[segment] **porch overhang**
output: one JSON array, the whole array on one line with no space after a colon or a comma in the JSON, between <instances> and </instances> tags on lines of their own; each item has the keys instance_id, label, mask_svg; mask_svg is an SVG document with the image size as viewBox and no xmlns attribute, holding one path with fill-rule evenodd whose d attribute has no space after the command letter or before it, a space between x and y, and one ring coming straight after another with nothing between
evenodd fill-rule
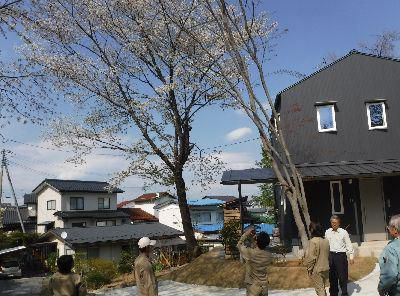
<instances>
[{"instance_id":1,"label":"porch overhang","mask_svg":"<svg viewBox=\"0 0 400 296\"><path fill-rule=\"evenodd\" d=\"M296 166L304 180L340 178L346 178L386 176L396 175L400 174L400 160L395 159L396 160L370 161L347 161L331 163L331 162L311 164L300 164ZM271 168L258 168L254 169L232 170L224 172L221 180L221 184L226 185L249 184L266 183L273 183L278 181L274 172Z\"/></svg>"}]
</instances>

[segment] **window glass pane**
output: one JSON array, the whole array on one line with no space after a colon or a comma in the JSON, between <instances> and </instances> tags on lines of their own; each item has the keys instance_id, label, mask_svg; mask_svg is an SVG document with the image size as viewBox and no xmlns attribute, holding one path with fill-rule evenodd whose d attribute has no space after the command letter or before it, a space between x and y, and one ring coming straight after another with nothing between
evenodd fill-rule
<instances>
[{"instance_id":1,"label":"window glass pane","mask_svg":"<svg viewBox=\"0 0 400 296\"><path fill-rule=\"evenodd\" d=\"M73 210L83 210L84 208L84 201L83 197L71 197L70 200L70 209Z\"/></svg>"},{"instance_id":2,"label":"window glass pane","mask_svg":"<svg viewBox=\"0 0 400 296\"><path fill-rule=\"evenodd\" d=\"M96 224L96 226L106 226L106 221L97 221Z\"/></svg>"},{"instance_id":3,"label":"window glass pane","mask_svg":"<svg viewBox=\"0 0 400 296\"><path fill-rule=\"evenodd\" d=\"M378 104L371 104L368 106L370 114L370 123L371 127L382 126L384 126L384 122L383 113L384 112L382 103Z\"/></svg>"},{"instance_id":4,"label":"window glass pane","mask_svg":"<svg viewBox=\"0 0 400 296\"><path fill-rule=\"evenodd\" d=\"M320 129L322 130L329 129L333 129L334 127L334 122L333 115L334 109L332 105L328 105L326 106L319 106L318 109L320 122Z\"/></svg>"},{"instance_id":5,"label":"window glass pane","mask_svg":"<svg viewBox=\"0 0 400 296\"><path fill-rule=\"evenodd\" d=\"M110 207L110 198L104 198L104 209L109 209Z\"/></svg>"}]
</instances>

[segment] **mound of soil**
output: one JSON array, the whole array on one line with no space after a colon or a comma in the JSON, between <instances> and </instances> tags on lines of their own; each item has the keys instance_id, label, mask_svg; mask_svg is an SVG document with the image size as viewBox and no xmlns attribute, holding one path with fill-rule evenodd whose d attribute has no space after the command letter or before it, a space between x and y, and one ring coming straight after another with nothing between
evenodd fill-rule
<instances>
[{"instance_id":1,"label":"mound of soil","mask_svg":"<svg viewBox=\"0 0 400 296\"><path fill-rule=\"evenodd\" d=\"M190 263L180 268L160 277L160 280L169 280L191 284L214 286L230 288L244 288L244 281L245 269L244 265L237 260L227 260L212 254L207 253L202 255ZM280 263L269 267L269 277L270 289L286 289L288 290L312 287L312 283L305 268L301 265L299 261L289 261L285 263ZM349 273L349 281L356 281L370 273L375 268L376 258L355 258L355 264L350 266Z\"/></svg>"}]
</instances>

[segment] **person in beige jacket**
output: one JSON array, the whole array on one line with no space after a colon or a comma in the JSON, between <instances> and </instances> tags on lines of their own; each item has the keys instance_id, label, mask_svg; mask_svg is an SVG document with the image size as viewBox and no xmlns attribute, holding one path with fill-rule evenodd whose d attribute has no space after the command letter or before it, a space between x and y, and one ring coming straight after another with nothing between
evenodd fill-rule
<instances>
[{"instance_id":1,"label":"person in beige jacket","mask_svg":"<svg viewBox=\"0 0 400 296\"><path fill-rule=\"evenodd\" d=\"M270 242L270 239L267 233L261 232L256 235L254 228L251 228L245 232L240 239L237 245L239 251L242 257L246 262L246 272L245 276L246 290L246 296L268 296L268 277L267 268L272 260L272 256L270 252L266 250L266 249ZM251 240L254 247L246 247L245 242L247 239Z\"/></svg>"},{"instance_id":2,"label":"person in beige jacket","mask_svg":"<svg viewBox=\"0 0 400 296\"><path fill-rule=\"evenodd\" d=\"M148 237L144 237L139 240L138 244L140 253L136 259L134 263L134 273L137 287L138 291L138 296L158 296L158 286L154 271L151 263L149 259L150 254L152 246L156 245L156 241L152 240L151 241Z\"/></svg>"},{"instance_id":3,"label":"person in beige jacket","mask_svg":"<svg viewBox=\"0 0 400 296\"><path fill-rule=\"evenodd\" d=\"M312 238L310 239L308 247L306 251L306 255L304 259L304 265L306 266L308 273L312 280L316 292L318 296L326 296L325 283L329 276L329 256L330 250L329 241L324 238L324 234L322 226L318 223L311 222L309 228Z\"/></svg>"},{"instance_id":4,"label":"person in beige jacket","mask_svg":"<svg viewBox=\"0 0 400 296\"><path fill-rule=\"evenodd\" d=\"M82 284L80 275L72 272L72 270L74 263L73 257L70 255L63 255L58 258L57 262L58 272L54 273L50 279L49 284L49 288L51 295L56 296L83 296L87 295L86 287Z\"/></svg>"}]
</instances>

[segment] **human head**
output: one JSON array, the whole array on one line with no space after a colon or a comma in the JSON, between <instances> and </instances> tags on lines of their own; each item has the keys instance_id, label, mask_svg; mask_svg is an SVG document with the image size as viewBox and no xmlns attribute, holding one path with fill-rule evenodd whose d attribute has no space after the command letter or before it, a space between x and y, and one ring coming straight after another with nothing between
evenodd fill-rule
<instances>
[{"instance_id":1,"label":"human head","mask_svg":"<svg viewBox=\"0 0 400 296\"><path fill-rule=\"evenodd\" d=\"M311 234L312 237L323 237L324 235L323 229L320 223L311 222L311 224L309 226L309 230Z\"/></svg>"},{"instance_id":2,"label":"human head","mask_svg":"<svg viewBox=\"0 0 400 296\"><path fill-rule=\"evenodd\" d=\"M392 216L390 220L388 225L388 229L391 235L396 238L400 236L400 214Z\"/></svg>"},{"instance_id":3,"label":"human head","mask_svg":"<svg viewBox=\"0 0 400 296\"><path fill-rule=\"evenodd\" d=\"M256 241L258 248L263 250L264 249L268 246L270 242L270 238L268 234L265 232L261 232L256 235Z\"/></svg>"},{"instance_id":4,"label":"human head","mask_svg":"<svg viewBox=\"0 0 400 296\"><path fill-rule=\"evenodd\" d=\"M57 259L57 263L58 271L62 274L66 274L71 273L74 263L73 257L70 255L62 255Z\"/></svg>"},{"instance_id":5,"label":"human head","mask_svg":"<svg viewBox=\"0 0 400 296\"><path fill-rule=\"evenodd\" d=\"M138 242L139 249L140 253L144 253L145 255L149 256L151 248L152 245L153 247L156 243L156 241L155 240L151 240L147 237L142 237Z\"/></svg>"},{"instance_id":6,"label":"human head","mask_svg":"<svg viewBox=\"0 0 400 296\"><path fill-rule=\"evenodd\" d=\"M331 226L334 231L335 231L340 227L340 223L341 221L340 217L336 215L332 215L330 219Z\"/></svg>"}]
</instances>

